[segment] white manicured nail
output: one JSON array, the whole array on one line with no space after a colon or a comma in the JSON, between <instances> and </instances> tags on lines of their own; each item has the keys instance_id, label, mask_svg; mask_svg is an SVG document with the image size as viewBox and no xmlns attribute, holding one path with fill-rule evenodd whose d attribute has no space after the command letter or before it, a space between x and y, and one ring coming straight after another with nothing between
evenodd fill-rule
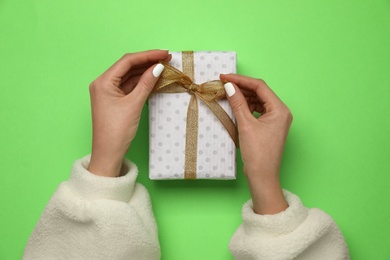
<instances>
[{"instance_id":1,"label":"white manicured nail","mask_svg":"<svg viewBox=\"0 0 390 260\"><path fill-rule=\"evenodd\" d=\"M224 84L224 87L226 92L229 97L230 97L235 94L235 89L232 83L228 82L229 83Z\"/></svg>"},{"instance_id":2,"label":"white manicured nail","mask_svg":"<svg viewBox=\"0 0 390 260\"><path fill-rule=\"evenodd\" d=\"M154 68L152 72L154 76L155 77L157 77L155 78L159 77L164 69L164 66L160 63L158 64L154 67Z\"/></svg>"}]
</instances>

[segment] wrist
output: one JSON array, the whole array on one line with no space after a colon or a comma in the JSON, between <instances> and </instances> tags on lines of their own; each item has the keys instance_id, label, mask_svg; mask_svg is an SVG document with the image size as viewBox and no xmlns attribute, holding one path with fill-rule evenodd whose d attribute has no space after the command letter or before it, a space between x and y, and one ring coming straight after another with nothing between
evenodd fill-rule
<instances>
[{"instance_id":1,"label":"wrist","mask_svg":"<svg viewBox=\"0 0 390 260\"><path fill-rule=\"evenodd\" d=\"M250 174L250 173L246 175L248 183L249 189L252 197L253 209L256 214L276 214L283 211L288 208L287 202L283 194L279 179L278 174Z\"/></svg>"},{"instance_id":2,"label":"wrist","mask_svg":"<svg viewBox=\"0 0 390 260\"><path fill-rule=\"evenodd\" d=\"M106 155L102 153L93 151L91 155L91 158L90 163L87 170L96 175L108 177L118 177L120 174L124 158L124 155Z\"/></svg>"}]
</instances>

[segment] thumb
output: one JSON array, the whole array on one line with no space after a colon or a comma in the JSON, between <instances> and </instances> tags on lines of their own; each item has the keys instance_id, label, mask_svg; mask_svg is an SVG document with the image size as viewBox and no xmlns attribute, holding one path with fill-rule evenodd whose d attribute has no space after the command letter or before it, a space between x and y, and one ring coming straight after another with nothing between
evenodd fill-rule
<instances>
[{"instance_id":1,"label":"thumb","mask_svg":"<svg viewBox=\"0 0 390 260\"><path fill-rule=\"evenodd\" d=\"M158 65L153 66L144 72L139 81L137 85L134 89L130 94L134 100L143 104L145 102L152 91L160 76L164 69L164 65L160 63L156 64Z\"/></svg>"},{"instance_id":2,"label":"thumb","mask_svg":"<svg viewBox=\"0 0 390 260\"><path fill-rule=\"evenodd\" d=\"M244 96L239 88L235 85L229 82L225 84L224 85L224 86L227 96L228 101L236 118L239 125L243 123L247 120L249 114L250 115L251 115L247 102Z\"/></svg>"}]
</instances>

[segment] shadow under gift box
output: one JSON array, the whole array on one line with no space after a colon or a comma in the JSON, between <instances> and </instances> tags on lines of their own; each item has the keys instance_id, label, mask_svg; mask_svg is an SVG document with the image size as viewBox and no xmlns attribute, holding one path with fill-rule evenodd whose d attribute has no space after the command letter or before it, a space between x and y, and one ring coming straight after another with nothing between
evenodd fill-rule
<instances>
[{"instance_id":1,"label":"shadow under gift box","mask_svg":"<svg viewBox=\"0 0 390 260\"><path fill-rule=\"evenodd\" d=\"M166 179L185 179L185 159L186 131L187 111L191 96L188 92L183 93L156 93L151 95L149 101L149 176L151 180ZM223 125L208 107L198 98L198 137L196 171L196 179L236 179L236 148L233 141ZM194 82L198 84L213 80L219 80L219 74L236 73L236 52L202 51L193 53L194 77ZM182 57L182 52L172 52L172 58L169 64L182 71L183 70ZM217 101L235 123L234 116L227 100L223 99Z\"/></svg>"}]
</instances>

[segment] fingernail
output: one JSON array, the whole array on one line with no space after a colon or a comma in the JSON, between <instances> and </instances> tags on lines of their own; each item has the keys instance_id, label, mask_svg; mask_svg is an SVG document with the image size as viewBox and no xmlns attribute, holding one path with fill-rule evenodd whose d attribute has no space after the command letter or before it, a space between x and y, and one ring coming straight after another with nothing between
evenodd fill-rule
<instances>
[{"instance_id":1,"label":"fingernail","mask_svg":"<svg viewBox=\"0 0 390 260\"><path fill-rule=\"evenodd\" d=\"M152 72L154 76L155 77L157 77L155 78L159 77L164 69L164 66L160 63L158 64L154 67L154 68Z\"/></svg>"},{"instance_id":2,"label":"fingernail","mask_svg":"<svg viewBox=\"0 0 390 260\"><path fill-rule=\"evenodd\" d=\"M232 83L228 82L229 83L224 84L224 87L226 92L229 97L230 97L235 94L235 89Z\"/></svg>"}]
</instances>

